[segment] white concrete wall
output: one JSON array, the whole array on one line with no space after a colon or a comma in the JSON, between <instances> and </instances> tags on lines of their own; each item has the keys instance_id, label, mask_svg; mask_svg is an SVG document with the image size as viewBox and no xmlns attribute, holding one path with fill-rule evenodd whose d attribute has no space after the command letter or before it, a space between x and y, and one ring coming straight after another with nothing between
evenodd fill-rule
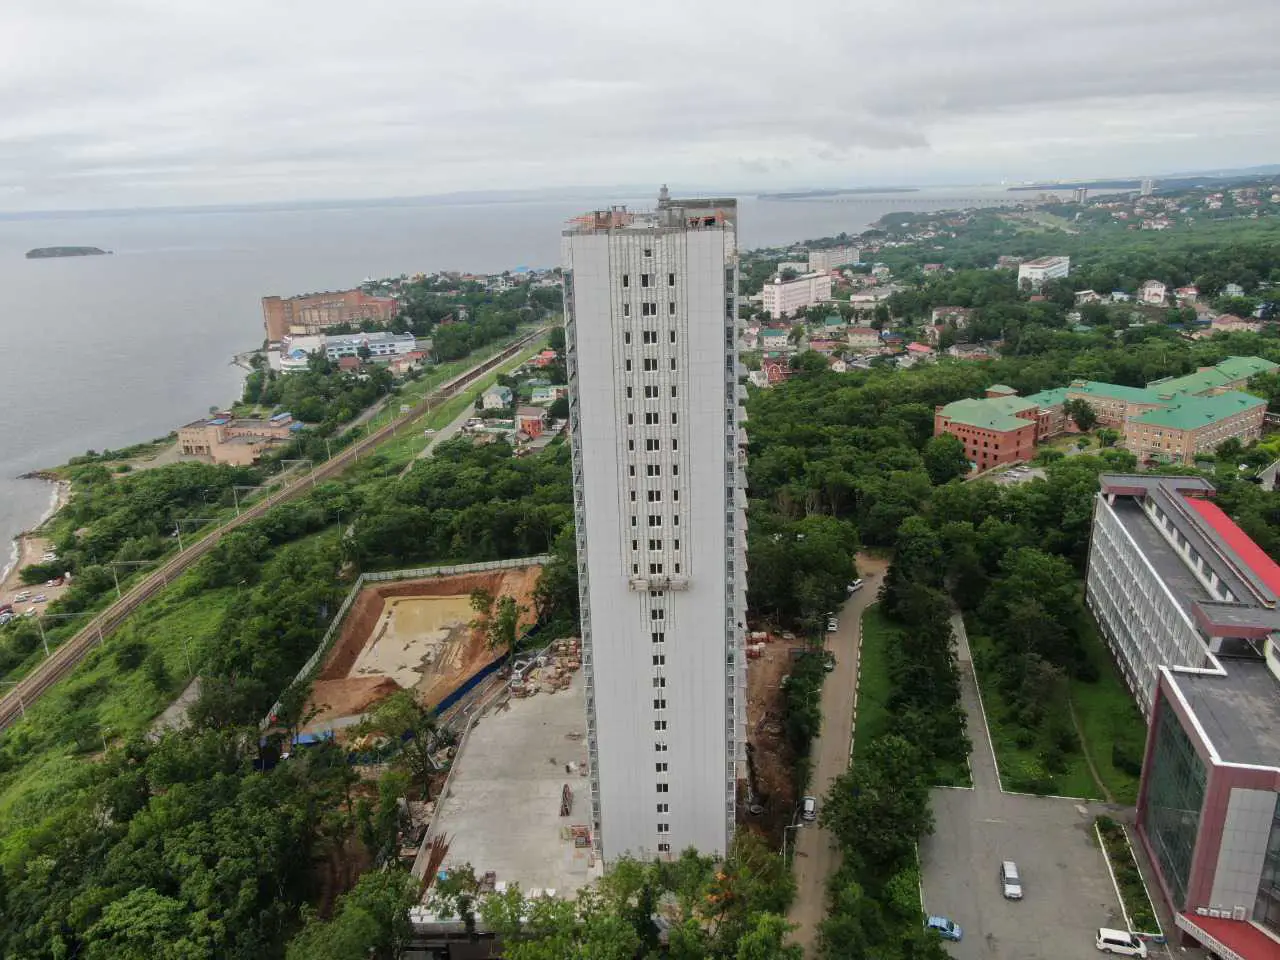
<instances>
[{"instance_id":1,"label":"white concrete wall","mask_svg":"<svg viewBox=\"0 0 1280 960\"><path fill-rule=\"evenodd\" d=\"M1224 909L1245 908L1248 916L1252 915L1277 804L1277 794L1271 791L1233 788L1230 795L1209 906Z\"/></svg>"},{"instance_id":2,"label":"white concrete wall","mask_svg":"<svg viewBox=\"0 0 1280 960\"><path fill-rule=\"evenodd\" d=\"M690 844L707 853L724 852L730 836L737 739L740 735L741 630L727 631L727 622L744 618L744 562L736 563L733 581L727 575L725 464L736 458L736 413L732 413L726 448L726 374L732 384L738 371L735 350L735 301L726 302L726 261L736 267L732 232L719 230L619 230L566 237L573 301L568 336L575 481L593 765L593 782L603 855L608 862L625 853L653 857L665 843L673 857ZM662 563L663 575L687 581L688 589L636 589L633 579L650 576L650 563ZM653 275L657 316L643 317L639 306L650 292L638 284L641 274ZM643 343L645 330L657 331L657 344ZM644 386L656 386L657 398L645 399ZM657 371L645 372L644 359L657 360ZM661 449L648 452L645 440L658 440ZM649 551L649 540L662 540L661 551ZM657 424L645 424L645 414L657 412ZM726 663L730 652L736 657L732 676ZM739 533L735 551L744 549L745 533ZM661 517L661 526L650 527L649 516ZM731 469L730 486L740 480Z\"/></svg>"}]
</instances>

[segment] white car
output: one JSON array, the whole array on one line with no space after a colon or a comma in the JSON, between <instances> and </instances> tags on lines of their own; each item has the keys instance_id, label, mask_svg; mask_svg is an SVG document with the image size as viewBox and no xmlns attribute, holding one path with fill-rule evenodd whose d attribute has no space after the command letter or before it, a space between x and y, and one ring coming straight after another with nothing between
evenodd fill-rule
<instances>
[{"instance_id":1,"label":"white car","mask_svg":"<svg viewBox=\"0 0 1280 960\"><path fill-rule=\"evenodd\" d=\"M849 594L855 593L863 587L864 581L861 577L848 584L846 589Z\"/></svg>"},{"instance_id":2,"label":"white car","mask_svg":"<svg viewBox=\"0 0 1280 960\"><path fill-rule=\"evenodd\" d=\"M31 602L34 603L42 603L47 601L47 597L43 594L39 594L34 597Z\"/></svg>"},{"instance_id":3,"label":"white car","mask_svg":"<svg viewBox=\"0 0 1280 960\"><path fill-rule=\"evenodd\" d=\"M832 633L837 632L838 628L838 621L834 619L830 619L827 623L827 632Z\"/></svg>"}]
</instances>

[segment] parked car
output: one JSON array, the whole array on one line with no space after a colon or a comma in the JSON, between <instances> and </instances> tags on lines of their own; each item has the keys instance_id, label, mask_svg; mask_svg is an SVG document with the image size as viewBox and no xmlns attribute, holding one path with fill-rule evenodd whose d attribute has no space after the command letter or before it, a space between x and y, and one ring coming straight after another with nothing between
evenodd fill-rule
<instances>
[{"instance_id":1,"label":"parked car","mask_svg":"<svg viewBox=\"0 0 1280 960\"><path fill-rule=\"evenodd\" d=\"M928 918L925 925L927 930L936 931L942 939L959 942L962 938L963 932L961 927L948 918L934 915Z\"/></svg>"},{"instance_id":2,"label":"parked car","mask_svg":"<svg viewBox=\"0 0 1280 960\"><path fill-rule=\"evenodd\" d=\"M836 663L836 659L834 655L831 651L828 650L824 652L824 664L823 664L825 672L831 672L834 670Z\"/></svg>"},{"instance_id":3,"label":"parked car","mask_svg":"<svg viewBox=\"0 0 1280 960\"><path fill-rule=\"evenodd\" d=\"M1003 895L1006 899L1015 900L1022 900L1023 894L1020 876L1016 863L1010 860L1006 860L1001 862L1000 871L1000 882Z\"/></svg>"},{"instance_id":4,"label":"parked car","mask_svg":"<svg viewBox=\"0 0 1280 960\"><path fill-rule=\"evenodd\" d=\"M1098 928L1095 945L1098 950L1106 953L1143 958L1147 957L1147 944L1131 933L1109 928Z\"/></svg>"},{"instance_id":5,"label":"parked car","mask_svg":"<svg viewBox=\"0 0 1280 960\"><path fill-rule=\"evenodd\" d=\"M32 603L42 603L47 601L47 597L43 594L39 594L32 598Z\"/></svg>"},{"instance_id":6,"label":"parked car","mask_svg":"<svg viewBox=\"0 0 1280 960\"><path fill-rule=\"evenodd\" d=\"M826 628L828 633L835 633L838 629L838 621L834 618L832 618L827 621L827 626Z\"/></svg>"},{"instance_id":7,"label":"parked car","mask_svg":"<svg viewBox=\"0 0 1280 960\"><path fill-rule=\"evenodd\" d=\"M864 584L864 580L862 578L858 578L847 585L847 591L849 594L853 594L862 588Z\"/></svg>"},{"instance_id":8,"label":"parked car","mask_svg":"<svg viewBox=\"0 0 1280 960\"><path fill-rule=\"evenodd\" d=\"M802 798L801 819L806 822L815 822L817 813L817 799L813 796L806 796Z\"/></svg>"}]
</instances>

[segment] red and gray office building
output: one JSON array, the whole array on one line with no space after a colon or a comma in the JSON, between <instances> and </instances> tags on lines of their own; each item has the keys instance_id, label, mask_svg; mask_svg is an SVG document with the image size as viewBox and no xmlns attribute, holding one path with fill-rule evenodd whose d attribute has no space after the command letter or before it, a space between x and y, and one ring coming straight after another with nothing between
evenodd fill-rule
<instances>
[{"instance_id":1,"label":"red and gray office building","mask_svg":"<svg viewBox=\"0 0 1280 960\"><path fill-rule=\"evenodd\" d=\"M1085 597L1138 703L1150 718L1137 810L1137 834L1154 867L1158 889L1171 910L1182 938L1203 945L1225 960L1276 960L1280 955L1280 606L1280 568L1213 500L1215 488L1202 478L1103 474L1095 506Z\"/></svg>"}]
</instances>

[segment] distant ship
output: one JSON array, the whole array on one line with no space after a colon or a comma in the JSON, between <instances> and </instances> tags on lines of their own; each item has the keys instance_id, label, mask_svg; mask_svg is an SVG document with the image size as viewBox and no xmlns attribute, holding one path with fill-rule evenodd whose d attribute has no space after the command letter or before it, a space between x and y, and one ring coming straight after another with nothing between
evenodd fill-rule
<instances>
[{"instance_id":1,"label":"distant ship","mask_svg":"<svg viewBox=\"0 0 1280 960\"><path fill-rule=\"evenodd\" d=\"M112 252L91 246L57 246L55 247L47 247L35 248L26 252L25 257L29 259L36 259L107 255Z\"/></svg>"}]
</instances>

